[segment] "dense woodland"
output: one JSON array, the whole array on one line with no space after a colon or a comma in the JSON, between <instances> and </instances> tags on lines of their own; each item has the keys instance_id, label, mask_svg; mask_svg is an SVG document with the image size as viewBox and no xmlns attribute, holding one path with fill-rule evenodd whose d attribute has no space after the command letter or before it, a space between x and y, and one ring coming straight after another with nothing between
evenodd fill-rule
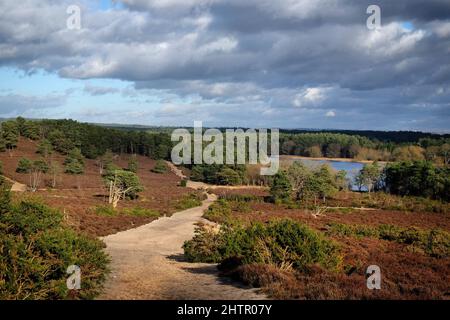
<instances>
[{"instance_id":1,"label":"dense woodland","mask_svg":"<svg viewBox=\"0 0 450 320\"><path fill-rule=\"evenodd\" d=\"M83 156L89 159L95 159L100 156L105 154L107 150L118 154L125 153L142 155L157 159L163 158L167 159L170 155L171 146L170 135L162 133L151 133L143 131L132 131L109 128L100 126L77 122L72 120L48 120L32 121L21 118L14 120L9 120L2 123L2 134L0 137L0 149L7 149L11 150L15 148L17 144L19 135L34 140L49 140L55 151L65 154L69 154L69 152L76 148L80 149Z\"/></svg>"}]
</instances>

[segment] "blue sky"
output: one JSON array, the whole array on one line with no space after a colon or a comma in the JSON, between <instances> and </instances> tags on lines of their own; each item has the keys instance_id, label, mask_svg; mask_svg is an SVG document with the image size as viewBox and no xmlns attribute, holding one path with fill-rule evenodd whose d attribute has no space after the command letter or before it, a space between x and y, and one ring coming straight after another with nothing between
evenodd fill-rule
<instances>
[{"instance_id":1,"label":"blue sky","mask_svg":"<svg viewBox=\"0 0 450 320\"><path fill-rule=\"evenodd\" d=\"M211 126L396 130L449 131L450 111L450 3L438 0L422 1L417 0L379 1L382 14L382 28L374 31L366 27L368 1L346 0L323 0L290 0L276 2L267 0L249 0L245 3L237 0L159 0L75 1L81 8L81 30L67 30L67 8L73 1L40 1L26 0L20 3L12 0L3 0L0 7L0 117L73 118L81 121L154 125L192 125L195 119Z\"/></svg>"}]
</instances>

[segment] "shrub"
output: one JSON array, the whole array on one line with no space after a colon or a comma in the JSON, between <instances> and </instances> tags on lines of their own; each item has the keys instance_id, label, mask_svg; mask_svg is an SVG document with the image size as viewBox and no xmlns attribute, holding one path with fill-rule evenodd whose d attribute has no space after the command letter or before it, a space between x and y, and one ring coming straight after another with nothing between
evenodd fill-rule
<instances>
[{"instance_id":1,"label":"shrub","mask_svg":"<svg viewBox=\"0 0 450 320\"><path fill-rule=\"evenodd\" d=\"M107 271L108 258L102 250L103 243L78 234L62 225L62 214L39 203L24 201L16 205L10 205L8 193L3 193L1 202L0 227L0 299L61 299L70 298L89 299L98 294ZM67 277L66 270L69 265L78 265L82 271L82 289L76 292L71 292L67 289L66 282Z\"/></svg>"},{"instance_id":2,"label":"shrub","mask_svg":"<svg viewBox=\"0 0 450 320\"><path fill-rule=\"evenodd\" d=\"M176 202L176 208L179 210L184 210L195 207L201 206L203 198L200 194L196 193L191 193L185 196Z\"/></svg>"},{"instance_id":3,"label":"shrub","mask_svg":"<svg viewBox=\"0 0 450 320\"><path fill-rule=\"evenodd\" d=\"M135 173L139 172L138 171L138 162L136 156L132 156L129 160L128 163L128 171Z\"/></svg>"},{"instance_id":4,"label":"shrub","mask_svg":"<svg viewBox=\"0 0 450 320\"><path fill-rule=\"evenodd\" d=\"M213 203L204 214L203 217L208 220L219 223L222 223L229 220L232 210L229 202L223 199L219 199L219 200Z\"/></svg>"},{"instance_id":5,"label":"shrub","mask_svg":"<svg viewBox=\"0 0 450 320\"><path fill-rule=\"evenodd\" d=\"M216 263L221 262L223 258L219 250L223 245L223 236L217 232L214 231L211 227L202 225L202 226L196 228L194 237L191 241L186 241L183 246L185 256L188 261L193 262Z\"/></svg>"},{"instance_id":6,"label":"shrub","mask_svg":"<svg viewBox=\"0 0 450 320\"><path fill-rule=\"evenodd\" d=\"M31 171L32 165L32 161L26 158L21 158L18 163L16 170L17 173L30 173Z\"/></svg>"},{"instance_id":7,"label":"shrub","mask_svg":"<svg viewBox=\"0 0 450 320\"><path fill-rule=\"evenodd\" d=\"M119 214L119 212L110 206L98 206L94 208L95 215L96 214L102 216L115 216Z\"/></svg>"},{"instance_id":8,"label":"shrub","mask_svg":"<svg viewBox=\"0 0 450 320\"><path fill-rule=\"evenodd\" d=\"M187 181L188 180L184 179L180 181L180 187L187 187Z\"/></svg>"},{"instance_id":9,"label":"shrub","mask_svg":"<svg viewBox=\"0 0 450 320\"><path fill-rule=\"evenodd\" d=\"M256 201L261 202L262 200L262 198L254 195L244 194L225 194L220 196L220 199L229 200L227 201L246 202L252 202Z\"/></svg>"},{"instance_id":10,"label":"shrub","mask_svg":"<svg viewBox=\"0 0 450 320\"><path fill-rule=\"evenodd\" d=\"M259 223L255 223L247 227L223 225L219 233L212 235L210 231L204 228L197 229L196 234L192 240L185 243L184 248L186 256L190 261L219 262L231 257L240 257L243 264L262 263L273 265L282 268L292 267L298 270L305 270L310 266L316 264L328 269L335 270L339 269L341 264L341 258L338 247L333 241L329 240L319 233L302 224L289 220L273 221L266 225ZM203 243L202 251L198 251L197 243ZM208 251L214 254L208 257Z\"/></svg>"},{"instance_id":11,"label":"shrub","mask_svg":"<svg viewBox=\"0 0 450 320\"><path fill-rule=\"evenodd\" d=\"M158 174L162 174L167 172L167 167L166 163L162 160L158 160L155 165L153 169L151 171Z\"/></svg>"}]
</instances>

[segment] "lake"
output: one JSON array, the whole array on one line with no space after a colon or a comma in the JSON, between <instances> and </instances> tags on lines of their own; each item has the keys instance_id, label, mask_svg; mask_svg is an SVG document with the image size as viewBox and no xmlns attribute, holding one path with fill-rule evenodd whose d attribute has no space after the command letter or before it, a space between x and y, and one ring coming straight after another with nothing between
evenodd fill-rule
<instances>
[{"instance_id":1,"label":"lake","mask_svg":"<svg viewBox=\"0 0 450 320\"><path fill-rule=\"evenodd\" d=\"M294 163L292 162L301 162L307 166L313 168L317 167L325 163L330 165L334 169L338 171L342 170L346 172L346 178L350 181L353 191L359 191L359 189L354 183L354 178L363 167L365 163L356 162L329 160L308 159L302 158L297 158L291 157L293 158L284 158L283 161Z\"/></svg>"}]
</instances>

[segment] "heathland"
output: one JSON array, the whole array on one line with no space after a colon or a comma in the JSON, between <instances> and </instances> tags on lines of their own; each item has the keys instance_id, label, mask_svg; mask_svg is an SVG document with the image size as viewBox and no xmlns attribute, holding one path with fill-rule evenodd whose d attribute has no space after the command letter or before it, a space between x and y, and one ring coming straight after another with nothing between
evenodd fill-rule
<instances>
[{"instance_id":1,"label":"heathland","mask_svg":"<svg viewBox=\"0 0 450 320\"><path fill-rule=\"evenodd\" d=\"M171 274L160 268L148 269L159 282L144 281L153 291L145 297L168 298L195 298L195 287L187 285L181 294L175 287L163 294L161 284L168 284L178 277L201 281L217 294L223 284L214 280L218 275L210 270L217 264L223 277L241 282L248 287L256 287L272 299L448 299L450 264L450 171L449 167L450 147L448 136L422 133L344 132L282 132L280 138L281 154L315 158L342 158L365 163L351 182L345 174L326 165L311 168L294 161L283 165L279 173L272 177L259 176L259 166L239 165L187 165L176 170L169 162L172 145L169 128L104 127L67 120L27 120L20 118L2 122L0 138L1 183L0 216L0 299L87 299L107 296L103 284L111 267L119 265L113 244L109 239L133 239L139 230L157 230L181 227L183 231L174 243L180 248L168 249L154 237L142 242L137 252L157 252L160 265L170 266ZM84 271L86 282L80 291L68 290L66 286L66 268L78 264ZM365 269L370 265L379 265L382 276L382 290L367 290ZM209 270L208 277L188 277L179 270L189 268L189 261ZM348 189L350 183L360 186L361 192ZM184 210L195 207L204 209L203 219L197 210ZM163 220L176 212L184 212L171 220ZM110 293L114 283L108 280L106 290ZM193 224L200 221L194 236ZM134 254L127 243L127 254ZM202 206L208 196L209 206ZM211 203L214 193L219 198ZM228 295L236 293L228 287ZM241 296L249 298L253 293Z\"/></svg>"}]
</instances>

